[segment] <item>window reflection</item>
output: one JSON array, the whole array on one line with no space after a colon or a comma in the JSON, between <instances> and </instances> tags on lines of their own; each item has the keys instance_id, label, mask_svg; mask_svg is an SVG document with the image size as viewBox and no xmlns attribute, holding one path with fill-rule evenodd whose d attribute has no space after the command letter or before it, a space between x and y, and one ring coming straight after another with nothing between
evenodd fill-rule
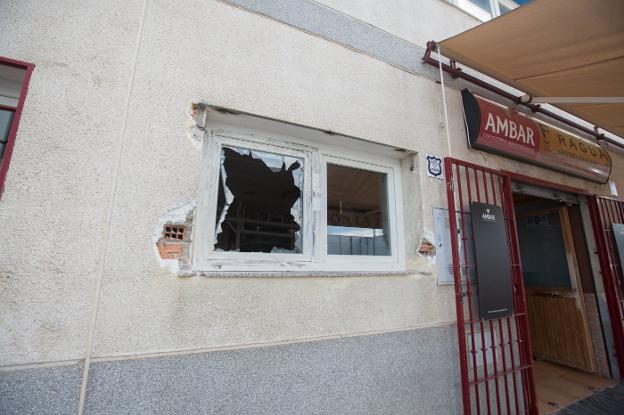
<instances>
[{"instance_id":1,"label":"window reflection","mask_svg":"<svg viewBox=\"0 0 624 415\"><path fill-rule=\"evenodd\" d=\"M0 160L2 159L7 142L8 136L12 121L14 113L12 110L8 110L0 109Z\"/></svg>"},{"instance_id":2,"label":"window reflection","mask_svg":"<svg viewBox=\"0 0 624 415\"><path fill-rule=\"evenodd\" d=\"M327 247L329 255L363 255L386 256L391 255L388 218L387 179L387 174L334 164L327 164L327 187L328 191L327 204Z\"/></svg>"}]
</instances>

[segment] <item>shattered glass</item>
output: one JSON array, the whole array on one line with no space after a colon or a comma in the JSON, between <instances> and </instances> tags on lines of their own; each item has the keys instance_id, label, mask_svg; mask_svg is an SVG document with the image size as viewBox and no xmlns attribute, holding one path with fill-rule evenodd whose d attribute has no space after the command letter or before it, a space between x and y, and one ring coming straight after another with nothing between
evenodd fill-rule
<instances>
[{"instance_id":1,"label":"shattered glass","mask_svg":"<svg viewBox=\"0 0 624 415\"><path fill-rule=\"evenodd\" d=\"M303 184L303 159L279 154L224 145L221 150L215 236L215 251L278 253L303 253L302 236L303 206L302 202Z\"/></svg>"}]
</instances>

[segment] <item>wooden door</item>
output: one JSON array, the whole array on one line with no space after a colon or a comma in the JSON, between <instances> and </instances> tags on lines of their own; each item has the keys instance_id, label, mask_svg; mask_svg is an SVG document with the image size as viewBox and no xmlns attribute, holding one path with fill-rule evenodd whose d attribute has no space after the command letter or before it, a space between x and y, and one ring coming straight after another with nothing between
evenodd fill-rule
<instances>
[{"instance_id":1,"label":"wooden door","mask_svg":"<svg viewBox=\"0 0 624 415\"><path fill-rule=\"evenodd\" d=\"M567 208L562 207L542 211L525 213L522 217L555 219L559 221L562 244L565 249L565 257L569 279L569 284L547 284L541 285L529 282L525 276L527 305L533 355L539 359L558 363L590 372L595 372L596 367L586 313L572 233ZM551 253L553 261L558 261L557 256ZM547 261L549 253L544 251Z\"/></svg>"}]
</instances>

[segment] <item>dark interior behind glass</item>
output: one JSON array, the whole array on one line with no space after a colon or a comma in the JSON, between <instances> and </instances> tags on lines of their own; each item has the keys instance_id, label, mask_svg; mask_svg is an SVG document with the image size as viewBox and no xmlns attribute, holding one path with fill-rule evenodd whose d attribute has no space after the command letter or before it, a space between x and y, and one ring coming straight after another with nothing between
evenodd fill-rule
<instances>
[{"instance_id":1,"label":"dark interior behind glass","mask_svg":"<svg viewBox=\"0 0 624 415\"><path fill-rule=\"evenodd\" d=\"M327 164L327 187L328 191L327 204L327 243L329 255L363 255L386 256L391 255L388 216L387 185L387 177L385 173L376 172L334 164Z\"/></svg>"}]
</instances>

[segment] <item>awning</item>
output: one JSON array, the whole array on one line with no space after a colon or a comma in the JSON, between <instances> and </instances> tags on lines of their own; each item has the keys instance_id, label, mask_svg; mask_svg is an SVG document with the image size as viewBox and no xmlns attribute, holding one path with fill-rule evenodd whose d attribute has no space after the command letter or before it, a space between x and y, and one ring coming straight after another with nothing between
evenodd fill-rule
<instances>
[{"instance_id":1,"label":"awning","mask_svg":"<svg viewBox=\"0 0 624 415\"><path fill-rule=\"evenodd\" d=\"M439 43L443 55L516 88L535 97L600 97L608 99L594 100L601 103L576 103L554 104L558 107L620 137L624 137L624 105L609 97L624 97L624 0L534 0L528 4L488 22Z\"/></svg>"}]
</instances>

